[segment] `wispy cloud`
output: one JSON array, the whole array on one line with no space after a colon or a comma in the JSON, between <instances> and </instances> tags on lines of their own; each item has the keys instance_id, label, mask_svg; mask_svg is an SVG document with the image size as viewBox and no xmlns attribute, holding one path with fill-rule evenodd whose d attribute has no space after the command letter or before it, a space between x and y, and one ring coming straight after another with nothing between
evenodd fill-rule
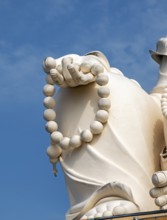
<instances>
[{"instance_id":1,"label":"wispy cloud","mask_svg":"<svg viewBox=\"0 0 167 220\"><path fill-rule=\"evenodd\" d=\"M38 52L33 48L28 45L27 46L23 46L13 51L11 49L4 52L0 52L0 71L1 75L0 88L0 101L15 100L25 101L25 99L34 99L39 95L39 91L36 89L39 89L39 85L41 85L42 79L42 77L40 77L40 72L42 72L41 65L41 61L39 58L40 56ZM6 52L8 51L9 53Z\"/></svg>"},{"instance_id":2,"label":"wispy cloud","mask_svg":"<svg viewBox=\"0 0 167 220\"><path fill-rule=\"evenodd\" d=\"M30 100L39 97L44 79L44 77L40 75L42 71L41 63L44 56L52 56L57 57L69 53L73 53L84 54L92 50L101 50L107 57L110 61L111 65L121 69L128 77L137 79L148 90L153 86L157 77L156 67L149 57L148 50L155 48L156 40L161 36L166 35L167 31L162 21L167 19L166 9L164 8L164 4L160 4L158 0L136 1L110 1L106 0L97 2L93 1L80 5L78 0L74 0L72 4L66 0L48 0L45 11L35 5L32 11L39 16L42 12L44 16L43 23L46 18L46 23L41 24L49 35L39 35L41 43L32 44L23 41L20 45L13 45L2 38L0 41L0 64L1 80L0 84L1 100L12 97L13 99L24 100L25 95ZM55 28L62 18L62 24L61 29ZM67 16L72 19L68 24L64 23L67 20L63 20ZM33 1L26 3L28 8L32 8ZM50 41L44 39L52 34L53 36ZM47 1L41 1L41 7L45 5ZM30 21L36 27L40 23ZM115 11L120 3L119 11ZM147 74L155 71L154 75ZM51 26L47 26L50 20ZM34 28L29 31L34 31ZM87 12L89 15L87 18ZM53 25L55 20L55 25ZM52 29L54 30L53 34Z\"/></svg>"},{"instance_id":3,"label":"wispy cloud","mask_svg":"<svg viewBox=\"0 0 167 220\"><path fill-rule=\"evenodd\" d=\"M114 10L119 8L115 5L120 3L120 1L105 1L101 2L101 7L105 13L99 14L99 19L96 19L93 28L91 21L89 25L89 29L84 29L78 41L77 41L72 45L76 50L81 51L90 50L94 49L101 50L105 53L110 61L111 65L121 69L125 74L131 78L137 79L143 86L143 87L149 91L154 85L157 78L157 67L151 59L148 51L155 48L155 45L158 38L167 34L167 31L163 21L167 20L166 8L164 8L165 2L162 0L163 4L156 0L138 1L129 1L131 0L125 2L121 1L122 5L120 7L118 12Z\"/></svg>"}]
</instances>

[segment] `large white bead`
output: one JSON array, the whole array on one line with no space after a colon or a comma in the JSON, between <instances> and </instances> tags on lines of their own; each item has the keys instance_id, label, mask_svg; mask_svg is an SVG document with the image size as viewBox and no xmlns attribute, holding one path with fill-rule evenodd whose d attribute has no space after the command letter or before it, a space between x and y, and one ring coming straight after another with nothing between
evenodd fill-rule
<instances>
[{"instance_id":1,"label":"large white bead","mask_svg":"<svg viewBox=\"0 0 167 220\"><path fill-rule=\"evenodd\" d=\"M163 102L167 102L167 99L165 98L161 98L161 104Z\"/></svg>"},{"instance_id":2,"label":"large white bead","mask_svg":"<svg viewBox=\"0 0 167 220\"><path fill-rule=\"evenodd\" d=\"M49 69L55 68L56 66L56 60L55 59L51 57L47 57L44 62L44 67L45 67Z\"/></svg>"},{"instance_id":3,"label":"large white bead","mask_svg":"<svg viewBox=\"0 0 167 220\"><path fill-rule=\"evenodd\" d=\"M164 95L163 93L161 97L163 98L167 98L167 93L164 93Z\"/></svg>"},{"instance_id":4,"label":"large white bead","mask_svg":"<svg viewBox=\"0 0 167 220\"><path fill-rule=\"evenodd\" d=\"M167 109L167 103L163 103L161 106L161 108Z\"/></svg>"},{"instance_id":5,"label":"large white bead","mask_svg":"<svg viewBox=\"0 0 167 220\"><path fill-rule=\"evenodd\" d=\"M55 99L51 97L45 97L43 103L46 108L51 108L51 109L55 107L56 103Z\"/></svg>"},{"instance_id":6,"label":"large white bead","mask_svg":"<svg viewBox=\"0 0 167 220\"><path fill-rule=\"evenodd\" d=\"M74 135L70 138L70 142L69 145L74 148L78 148L81 144L81 142L82 144L81 139L79 135Z\"/></svg>"},{"instance_id":7,"label":"large white bead","mask_svg":"<svg viewBox=\"0 0 167 220\"><path fill-rule=\"evenodd\" d=\"M162 103L161 101L161 107L163 105L167 105L167 101L163 101Z\"/></svg>"},{"instance_id":8,"label":"large white bead","mask_svg":"<svg viewBox=\"0 0 167 220\"><path fill-rule=\"evenodd\" d=\"M102 87L98 88L98 93L99 97L104 98L108 97L110 94L110 89L106 86L100 86Z\"/></svg>"},{"instance_id":9,"label":"large white bead","mask_svg":"<svg viewBox=\"0 0 167 220\"><path fill-rule=\"evenodd\" d=\"M162 109L162 112L165 117L167 114L167 109Z\"/></svg>"},{"instance_id":10,"label":"large white bead","mask_svg":"<svg viewBox=\"0 0 167 220\"><path fill-rule=\"evenodd\" d=\"M163 114L165 114L167 112L167 108L163 108L161 109Z\"/></svg>"},{"instance_id":11,"label":"large white bead","mask_svg":"<svg viewBox=\"0 0 167 220\"><path fill-rule=\"evenodd\" d=\"M52 164L56 164L58 162L59 158L49 158L49 159Z\"/></svg>"},{"instance_id":12,"label":"large white bead","mask_svg":"<svg viewBox=\"0 0 167 220\"><path fill-rule=\"evenodd\" d=\"M102 123L106 123L108 119L109 115L110 114L106 111L104 110L98 110L96 114L96 120Z\"/></svg>"},{"instance_id":13,"label":"large white bead","mask_svg":"<svg viewBox=\"0 0 167 220\"><path fill-rule=\"evenodd\" d=\"M167 102L163 102L165 101L161 102L161 106L166 106L167 104Z\"/></svg>"},{"instance_id":14,"label":"large white bead","mask_svg":"<svg viewBox=\"0 0 167 220\"><path fill-rule=\"evenodd\" d=\"M54 121L56 117L56 114L54 110L50 109L46 109L44 112L44 119L48 121Z\"/></svg>"},{"instance_id":15,"label":"large white bead","mask_svg":"<svg viewBox=\"0 0 167 220\"><path fill-rule=\"evenodd\" d=\"M55 87L53 85L47 84L46 84L43 89L43 92L45 96L53 96L55 92Z\"/></svg>"},{"instance_id":16,"label":"large white bead","mask_svg":"<svg viewBox=\"0 0 167 220\"><path fill-rule=\"evenodd\" d=\"M91 142L93 138L93 136L92 132L88 129L84 130L83 130L81 134L81 138L83 142Z\"/></svg>"},{"instance_id":17,"label":"large white bead","mask_svg":"<svg viewBox=\"0 0 167 220\"><path fill-rule=\"evenodd\" d=\"M91 64L89 63L82 63L80 66L80 70L84 73L89 73L91 69Z\"/></svg>"},{"instance_id":18,"label":"large white bead","mask_svg":"<svg viewBox=\"0 0 167 220\"><path fill-rule=\"evenodd\" d=\"M51 158L58 158L62 152L62 149L61 148L57 146L52 146L52 145L48 147L47 150L47 155Z\"/></svg>"},{"instance_id":19,"label":"large white bead","mask_svg":"<svg viewBox=\"0 0 167 220\"><path fill-rule=\"evenodd\" d=\"M82 216L80 220L88 220L87 216L85 215L83 216Z\"/></svg>"},{"instance_id":20,"label":"large white bead","mask_svg":"<svg viewBox=\"0 0 167 220\"><path fill-rule=\"evenodd\" d=\"M49 73L48 75L47 73L46 78L46 82L49 84L54 85L54 82Z\"/></svg>"},{"instance_id":21,"label":"large white bead","mask_svg":"<svg viewBox=\"0 0 167 220\"><path fill-rule=\"evenodd\" d=\"M107 110L111 107L111 103L110 99L106 98L100 98L98 102L98 104L99 108L103 110Z\"/></svg>"},{"instance_id":22,"label":"large white bead","mask_svg":"<svg viewBox=\"0 0 167 220\"><path fill-rule=\"evenodd\" d=\"M87 219L90 220L94 219L94 215L91 215L87 216Z\"/></svg>"},{"instance_id":23,"label":"large white bead","mask_svg":"<svg viewBox=\"0 0 167 220\"><path fill-rule=\"evenodd\" d=\"M97 75L103 72L104 70L104 68L100 65L94 64L96 65L93 65L91 69L91 73L94 75Z\"/></svg>"},{"instance_id":24,"label":"large white bead","mask_svg":"<svg viewBox=\"0 0 167 220\"><path fill-rule=\"evenodd\" d=\"M107 74L101 73L97 75L96 82L98 85L102 86L106 85L109 81L109 78Z\"/></svg>"},{"instance_id":25,"label":"large white bead","mask_svg":"<svg viewBox=\"0 0 167 220\"><path fill-rule=\"evenodd\" d=\"M63 138L63 134L62 133L58 131L54 131L51 135L51 139L53 142L54 143L59 144L57 143L61 143L60 142Z\"/></svg>"},{"instance_id":26,"label":"large white bead","mask_svg":"<svg viewBox=\"0 0 167 220\"><path fill-rule=\"evenodd\" d=\"M103 216L101 212L100 214L99 212L95 214L94 218L99 218Z\"/></svg>"},{"instance_id":27,"label":"large white bead","mask_svg":"<svg viewBox=\"0 0 167 220\"><path fill-rule=\"evenodd\" d=\"M106 210L108 211L103 212L103 217L107 217L112 216L112 211Z\"/></svg>"},{"instance_id":28,"label":"large white bead","mask_svg":"<svg viewBox=\"0 0 167 220\"><path fill-rule=\"evenodd\" d=\"M45 126L46 130L50 133L52 133L58 129L58 126L56 122L54 121L51 121L47 122Z\"/></svg>"},{"instance_id":29,"label":"large white bead","mask_svg":"<svg viewBox=\"0 0 167 220\"><path fill-rule=\"evenodd\" d=\"M167 111L167 108L165 107L161 107L161 109L163 113Z\"/></svg>"},{"instance_id":30,"label":"large white bead","mask_svg":"<svg viewBox=\"0 0 167 220\"><path fill-rule=\"evenodd\" d=\"M100 134L102 132L103 128L103 124L101 122L97 121L93 121L90 126L90 129L93 134Z\"/></svg>"},{"instance_id":31,"label":"large white bead","mask_svg":"<svg viewBox=\"0 0 167 220\"><path fill-rule=\"evenodd\" d=\"M70 145L69 142L70 144L70 138L66 137L62 137L64 138L60 141L60 147L65 150L69 149Z\"/></svg>"}]
</instances>

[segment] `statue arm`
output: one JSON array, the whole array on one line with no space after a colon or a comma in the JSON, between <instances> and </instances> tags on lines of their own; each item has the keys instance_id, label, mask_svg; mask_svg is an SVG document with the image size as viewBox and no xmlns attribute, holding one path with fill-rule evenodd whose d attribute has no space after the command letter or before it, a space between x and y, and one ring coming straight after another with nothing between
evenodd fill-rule
<instances>
[{"instance_id":1,"label":"statue arm","mask_svg":"<svg viewBox=\"0 0 167 220\"><path fill-rule=\"evenodd\" d=\"M70 54L57 59L55 59L51 57L47 57L43 62L43 68L46 73L50 75L55 84L56 84L61 87L74 87L82 85L86 85L90 83L95 81L95 78L97 74L104 71L105 70L110 71L110 67L109 63L107 59L102 53L98 51L94 51L89 53L84 56L80 56L75 54Z\"/></svg>"}]
</instances>

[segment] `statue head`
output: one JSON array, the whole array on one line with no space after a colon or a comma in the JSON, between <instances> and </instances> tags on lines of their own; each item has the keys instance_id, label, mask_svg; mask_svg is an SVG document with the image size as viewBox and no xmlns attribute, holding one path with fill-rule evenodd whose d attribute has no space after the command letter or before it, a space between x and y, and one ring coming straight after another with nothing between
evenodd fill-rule
<instances>
[{"instance_id":1,"label":"statue head","mask_svg":"<svg viewBox=\"0 0 167 220\"><path fill-rule=\"evenodd\" d=\"M153 58L159 65L161 61L163 56L167 56L167 37L163 37L159 39L156 45L156 51L152 51L152 50L149 51L151 55L152 59Z\"/></svg>"}]
</instances>

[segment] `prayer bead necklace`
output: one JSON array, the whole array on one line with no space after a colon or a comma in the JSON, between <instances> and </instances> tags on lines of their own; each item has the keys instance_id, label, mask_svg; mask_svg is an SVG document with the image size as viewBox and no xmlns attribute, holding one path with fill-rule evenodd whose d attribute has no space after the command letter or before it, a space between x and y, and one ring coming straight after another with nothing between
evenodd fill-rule
<instances>
[{"instance_id":1,"label":"prayer bead necklace","mask_svg":"<svg viewBox=\"0 0 167 220\"><path fill-rule=\"evenodd\" d=\"M43 103L46 108L44 112L44 118L47 122L45 127L47 131L50 135L51 145L47 149L47 153L54 168L53 169L54 174L56 174L56 169L55 165L59 158L63 150L74 149L80 147L84 143L88 143L92 141L94 136L99 134L103 132L104 125L108 120L109 115L109 111L111 104L109 97L110 95L110 89L106 86L109 82L109 78L106 72L97 72L95 83L99 86L97 92L99 99L97 104L98 106L98 110L95 115L95 120L90 124L89 128L81 131L79 136L74 134L72 137L64 137L62 133L58 129L58 125L56 121L56 113L55 109L56 103L55 99L53 97L56 92L54 85L55 83L53 79L50 74L47 74L46 80L46 84L43 89L43 92L45 96Z\"/></svg>"}]
</instances>

